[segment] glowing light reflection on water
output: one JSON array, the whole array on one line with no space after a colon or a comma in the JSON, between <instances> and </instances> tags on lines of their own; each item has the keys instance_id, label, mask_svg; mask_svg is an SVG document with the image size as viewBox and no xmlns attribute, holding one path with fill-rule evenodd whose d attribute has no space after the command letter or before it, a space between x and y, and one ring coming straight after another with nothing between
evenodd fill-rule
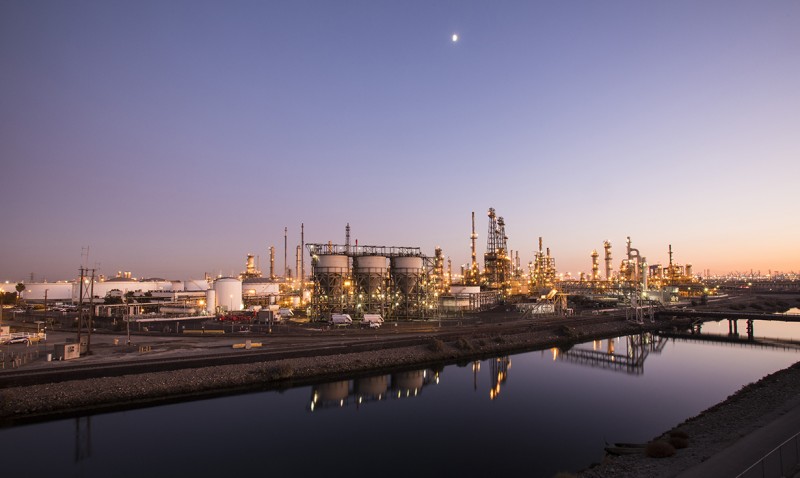
<instances>
[{"instance_id":1,"label":"glowing light reflection on water","mask_svg":"<svg viewBox=\"0 0 800 478\"><path fill-rule=\"evenodd\" d=\"M0 430L5 457L4 467L7 474L29 472L34 465L37 475L60 474L83 476L208 476L258 472L337 476L370 473L391 476L429 474L474 476L492 473L505 475L550 476L559 471L575 471L602 459L605 442L644 442L723 399L747 383L796 362L800 356L797 350L718 343L689 342L646 335L590 342L565 350L546 350L445 367L403 372L275 392L260 392L11 428ZM727 332L727 322L705 324L705 331ZM798 335L788 327L782 333Z\"/></svg>"}]
</instances>

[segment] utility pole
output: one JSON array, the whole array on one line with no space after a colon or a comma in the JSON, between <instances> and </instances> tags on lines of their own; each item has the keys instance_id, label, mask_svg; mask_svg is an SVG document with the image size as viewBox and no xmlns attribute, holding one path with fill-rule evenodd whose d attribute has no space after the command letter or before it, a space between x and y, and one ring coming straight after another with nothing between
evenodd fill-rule
<instances>
[{"instance_id":1,"label":"utility pole","mask_svg":"<svg viewBox=\"0 0 800 478\"><path fill-rule=\"evenodd\" d=\"M87 343L86 354L91 354L91 331L93 323L94 308L93 305L93 290L95 269L87 269L80 266L79 306L79 318L77 332L77 341L80 349L82 328L86 322L87 326ZM89 303L89 312L87 317L84 307L84 296L88 294ZM90 280L90 284L87 291L86 278L86 274L91 272Z\"/></svg>"}]
</instances>

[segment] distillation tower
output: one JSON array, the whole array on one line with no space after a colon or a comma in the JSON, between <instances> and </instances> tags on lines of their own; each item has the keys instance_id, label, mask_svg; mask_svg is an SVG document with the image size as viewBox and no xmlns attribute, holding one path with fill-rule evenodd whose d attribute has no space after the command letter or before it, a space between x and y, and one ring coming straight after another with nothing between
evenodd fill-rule
<instances>
[{"instance_id":1,"label":"distillation tower","mask_svg":"<svg viewBox=\"0 0 800 478\"><path fill-rule=\"evenodd\" d=\"M488 289L499 289L503 290L507 288L511 275L511 261L508 254L507 243L508 238L505 233L505 226L503 218L497 216L494 208L490 208L488 212L489 222L487 238L487 250L484 255L484 283Z\"/></svg>"},{"instance_id":2,"label":"distillation tower","mask_svg":"<svg viewBox=\"0 0 800 478\"><path fill-rule=\"evenodd\" d=\"M471 245L471 261L469 269L461 272L464 278L464 284L472 286L479 285L480 279L480 275L477 262L476 241L478 237L475 227L475 214L473 210L472 215L472 228L470 237Z\"/></svg>"},{"instance_id":3,"label":"distillation tower","mask_svg":"<svg viewBox=\"0 0 800 478\"><path fill-rule=\"evenodd\" d=\"M543 240L541 236L538 239L538 252L535 253L535 257L533 262L529 264L531 277L531 291L537 290L550 289L554 287L556 280L556 275L555 258L551 257L549 246L546 250L546 254L543 248Z\"/></svg>"}]
</instances>

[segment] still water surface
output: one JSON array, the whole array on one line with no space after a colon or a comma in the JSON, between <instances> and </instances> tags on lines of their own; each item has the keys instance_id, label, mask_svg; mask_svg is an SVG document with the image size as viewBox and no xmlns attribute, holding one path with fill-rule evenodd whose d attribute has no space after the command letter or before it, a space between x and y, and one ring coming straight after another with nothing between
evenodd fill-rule
<instances>
[{"instance_id":1,"label":"still water surface","mask_svg":"<svg viewBox=\"0 0 800 478\"><path fill-rule=\"evenodd\" d=\"M565 351L547 350L446 367L393 374L275 392L261 392L1 429L3 473L12 476L138 477L151 476L421 476L551 476L560 471L576 471L602 459L605 442L644 442L721 400L744 385L800 360L798 349L757 347L666 339L647 335L589 342ZM755 323L756 335L800 338L800 324ZM705 323L702 332L728 334L727 321Z\"/></svg>"}]
</instances>

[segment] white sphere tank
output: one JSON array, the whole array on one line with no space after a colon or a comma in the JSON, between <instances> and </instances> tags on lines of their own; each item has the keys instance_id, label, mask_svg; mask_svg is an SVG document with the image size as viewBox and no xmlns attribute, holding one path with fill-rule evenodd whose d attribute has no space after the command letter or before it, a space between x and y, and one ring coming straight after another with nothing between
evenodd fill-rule
<instances>
[{"instance_id":1,"label":"white sphere tank","mask_svg":"<svg viewBox=\"0 0 800 478\"><path fill-rule=\"evenodd\" d=\"M216 295L217 305L222 309L230 311L243 309L242 296L242 283L239 279L227 277L217 279L214 283L214 288Z\"/></svg>"},{"instance_id":2,"label":"white sphere tank","mask_svg":"<svg viewBox=\"0 0 800 478\"><path fill-rule=\"evenodd\" d=\"M216 291L213 289L206 289L206 312L209 314L216 314Z\"/></svg>"}]
</instances>

